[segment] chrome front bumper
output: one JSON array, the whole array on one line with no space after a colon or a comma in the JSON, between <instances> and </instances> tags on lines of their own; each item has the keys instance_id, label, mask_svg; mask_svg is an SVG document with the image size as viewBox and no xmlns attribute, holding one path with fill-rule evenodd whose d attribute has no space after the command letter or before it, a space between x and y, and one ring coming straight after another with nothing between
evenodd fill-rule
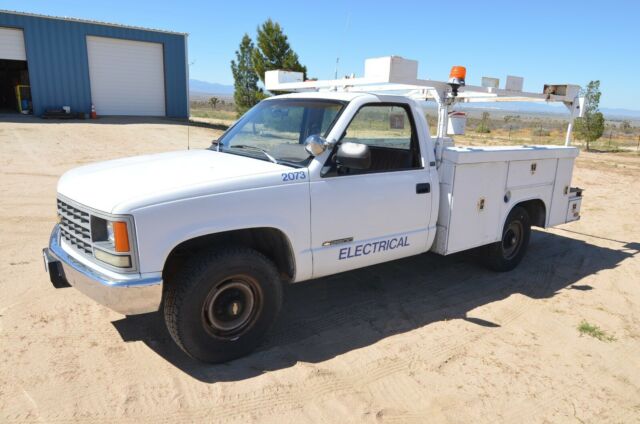
<instances>
[{"instance_id":1,"label":"chrome front bumper","mask_svg":"<svg viewBox=\"0 0 640 424\"><path fill-rule=\"evenodd\" d=\"M162 298L162 277L142 277L138 274L129 275L125 274L118 274L122 277L115 278L109 277L78 261L67 253L60 244L60 230L58 224L53 229L50 239L48 248L43 249L45 265L53 285L57 288L72 286L91 298L115 311L125 315L132 315L156 311L159 309Z\"/></svg>"}]
</instances>

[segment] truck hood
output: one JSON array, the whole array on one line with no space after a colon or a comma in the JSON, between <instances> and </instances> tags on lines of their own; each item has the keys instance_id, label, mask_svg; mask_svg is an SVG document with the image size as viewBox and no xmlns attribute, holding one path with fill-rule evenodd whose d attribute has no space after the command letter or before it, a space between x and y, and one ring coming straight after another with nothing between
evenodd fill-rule
<instances>
[{"instance_id":1,"label":"truck hood","mask_svg":"<svg viewBox=\"0 0 640 424\"><path fill-rule=\"evenodd\" d=\"M207 150L192 150L148 155L102 162L76 168L64 174L58 182L58 193L78 203L101 211L115 213L126 213L128 208L141 207L150 204L193 196L243 188L243 184L255 187L282 183L281 172L291 171L290 167L244 156Z\"/></svg>"}]
</instances>

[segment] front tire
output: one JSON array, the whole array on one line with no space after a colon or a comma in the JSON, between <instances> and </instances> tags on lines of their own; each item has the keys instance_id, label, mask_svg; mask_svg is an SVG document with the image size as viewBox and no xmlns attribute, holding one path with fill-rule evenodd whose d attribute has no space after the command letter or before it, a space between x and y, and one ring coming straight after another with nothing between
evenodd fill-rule
<instances>
[{"instance_id":1,"label":"front tire","mask_svg":"<svg viewBox=\"0 0 640 424\"><path fill-rule=\"evenodd\" d=\"M506 220L502 233L501 241L485 246L485 263L487 267L495 271L504 272L512 270L519 264L526 253L530 238L531 224L529 214L525 208L518 206L511 210Z\"/></svg>"},{"instance_id":2,"label":"front tire","mask_svg":"<svg viewBox=\"0 0 640 424\"><path fill-rule=\"evenodd\" d=\"M282 288L276 267L268 258L253 249L233 248L225 251L204 252L186 263L183 270L167 283L164 302L164 316L167 327L174 341L190 356L201 361L213 363L224 362L246 355L259 345L278 314L282 303Z\"/></svg>"}]
</instances>

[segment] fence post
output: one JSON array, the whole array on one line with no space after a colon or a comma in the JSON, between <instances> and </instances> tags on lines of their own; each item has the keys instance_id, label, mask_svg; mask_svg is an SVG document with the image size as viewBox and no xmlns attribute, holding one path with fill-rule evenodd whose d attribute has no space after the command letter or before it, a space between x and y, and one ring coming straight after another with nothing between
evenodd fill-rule
<instances>
[{"instance_id":1,"label":"fence post","mask_svg":"<svg viewBox=\"0 0 640 424\"><path fill-rule=\"evenodd\" d=\"M612 131L612 129L610 129L610 133L609 137L608 146L611 147Z\"/></svg>"}]
</instances>

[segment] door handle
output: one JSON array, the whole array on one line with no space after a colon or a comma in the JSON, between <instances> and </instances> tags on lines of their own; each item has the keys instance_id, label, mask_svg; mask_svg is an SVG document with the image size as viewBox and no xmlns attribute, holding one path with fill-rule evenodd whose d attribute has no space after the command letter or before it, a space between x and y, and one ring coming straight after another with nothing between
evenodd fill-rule
<instances>
[{"instance_id":1,"label":"door handle","mask_svg":"<svg viewBox=\"0 0 640 424\"><path fill-rule=\"evenodd\" d=\"M416 186L416 194L421 194L430 193L430 183L418 183Z\"/></svg>"}]
</instances>

